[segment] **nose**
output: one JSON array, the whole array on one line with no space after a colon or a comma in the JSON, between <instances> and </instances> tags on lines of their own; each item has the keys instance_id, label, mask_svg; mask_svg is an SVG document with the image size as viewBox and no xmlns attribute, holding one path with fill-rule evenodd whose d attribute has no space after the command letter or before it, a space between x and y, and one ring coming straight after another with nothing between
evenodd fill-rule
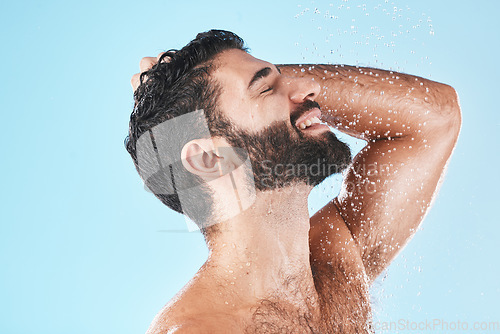
<instances>
[{"instance_id":1,"label":"nose","mask_svg":"<svg viewBox=\"0 0 500 334\"><path fill-rule=\"evenodd\" d=\"M290 82L290 99L292 102L300 104L305 102L307 100L315 100L319 94L320 90L320 85L316 82L310 78L293 78Z\"/></svg>"}]
</instances>

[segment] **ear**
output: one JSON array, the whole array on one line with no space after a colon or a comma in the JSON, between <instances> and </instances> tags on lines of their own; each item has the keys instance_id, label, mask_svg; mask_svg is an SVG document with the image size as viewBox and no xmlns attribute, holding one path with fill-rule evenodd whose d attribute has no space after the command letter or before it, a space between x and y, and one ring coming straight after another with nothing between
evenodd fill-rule
<instances>
[{"instance_id":1,"label":"ear","mask_svg":"<svg viewBox=\"0 0 500 334\"><path fill-rule=\"evenodd\" d=\"M235 166L232 156L227 154L227 150L221 149L223 144L212 138L207 139L195 139L185 144L181 152L182 165L191 173L204 178L213 179L220 177L234 170Z\"/></svg>"}]
</instances>

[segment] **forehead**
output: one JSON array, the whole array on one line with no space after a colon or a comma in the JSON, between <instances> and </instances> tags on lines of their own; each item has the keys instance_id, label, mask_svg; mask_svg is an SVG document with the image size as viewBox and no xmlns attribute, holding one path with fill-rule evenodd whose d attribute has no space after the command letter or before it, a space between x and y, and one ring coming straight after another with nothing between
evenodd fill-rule
<instances>
[{"instance_id":1,"label":"forehead","mask_svg":"<svg viewBox=\"0 0 500 334\"><path fill-rule=\"evenodd\" d=\"M213 74L215 78L223 85L225 89L229 87L236 88L239 90L246 90L251 79L255 72L267 66L271 66L271 63L256 58L244 51L236 49L230 49L232 50L227 50L218 55L216 61L218 66L217 67Z\"/></svg>"}]
</instances>

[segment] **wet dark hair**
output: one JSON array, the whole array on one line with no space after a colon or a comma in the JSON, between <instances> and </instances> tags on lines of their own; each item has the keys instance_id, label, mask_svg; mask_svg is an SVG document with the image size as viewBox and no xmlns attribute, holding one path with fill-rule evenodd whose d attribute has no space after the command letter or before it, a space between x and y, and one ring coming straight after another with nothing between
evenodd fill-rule
<instances>
[{"instance_id":1,"label":"wet dark hair","mask_svg":"<svg viewBox=\"0 0 500 334\"><path fill-rule=\"evenodd\" d=\"M206 138L206 123L212 136L223 136L228 126L218 108L218 99L221 91L220 86L209 76L217 66L214 61L217 55L226 50L232 49L247 50L242 39L232 32L221 30L211 30L200 34L180 50L169 50L162 55L157 63L149 70L141 74L139 87L134 94L135 105L130 118L129 133L124 142L126 149L131 156L137 170L142 177L142 171L138 159L137 142L142 135L149 131L155 151L157 149L152 130L157 126L167 121L200 109L204 110L206 119L188 125L189 131L184 127L161 135L175 139L180 144L177 150L179 156L173 160L180 160L180 153L183 145L194 138ZM155 196L170 208L180 213L186 214L192 218L188 211L194 206L205 205L204 212L210 212L211 202L199 198L191 200L197 202L182 206L176 188L183 180L172 180L174 191L161 192L152 190ZM149 189L153 188L148 180L144 180ZM160 175L168 175L168 170L162 170ZM198 178L191 175L190 178ZM193 184L191 180L186 182ZM166 61L169 56L170 61Z\"/></svg>"}]
</instances>

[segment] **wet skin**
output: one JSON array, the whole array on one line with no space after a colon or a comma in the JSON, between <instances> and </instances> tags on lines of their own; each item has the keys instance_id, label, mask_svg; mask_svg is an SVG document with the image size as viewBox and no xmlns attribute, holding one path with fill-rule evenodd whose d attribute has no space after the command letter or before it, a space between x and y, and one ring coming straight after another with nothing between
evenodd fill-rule
<instances>
[{"instance_id":1,"label":"wet skin","mask_svg":"<svg viewBox=\"0 0 500 334\"><path fill-rule=\"evenodd\" d=\"M355 323L370 322L370 309L367 297L369 286L388 265L414 234L424 217L440 184L460 131L461 118L457 95L450 86L413 76L377 69L330 65L305 65L305 71L298 65L277 66L255 58L241 50L229 50L218 56L219 67L214 76L224 89L220 103L225 115L240 128L254 134L276 121L285 122L291 131L295 131L293 112L308 99L320 104L322 120L339 130L366 141L366 145L354 158L346 173L340 194L310 218L307 209L307 196L313 187L299 184L292 191L278 190L260 192L254 204L245 212L220 224L222 233L208 243L210 254L208 260L181 292L165 306L152 323L148 333L225 333L264 332L266 321L291 331L305 331L304 319L309 315L312 323L308 332L339 332L340 322L348 323L356 313ZM215 156L220 168L230 168L231 156ZM280 313L264 307L262 301L271 299L282 307ZM318 136L329 129L323 127L304 129L308 136ZM212 169L200 162L191 170L201 173L211 173ZM249 84L257 72L270 68L249 88ZM199 155L204 144L200 143L191 151ZM154 58L147 58L141 71L154 62ZM354 332L355 328L344 325L343 332ZM369 328L361 324L360 332L369 332ZM222 139L214 144L228 145ZM219 196L224 199L224 189L220 189Z\"/></svg>"}]
</instances>

